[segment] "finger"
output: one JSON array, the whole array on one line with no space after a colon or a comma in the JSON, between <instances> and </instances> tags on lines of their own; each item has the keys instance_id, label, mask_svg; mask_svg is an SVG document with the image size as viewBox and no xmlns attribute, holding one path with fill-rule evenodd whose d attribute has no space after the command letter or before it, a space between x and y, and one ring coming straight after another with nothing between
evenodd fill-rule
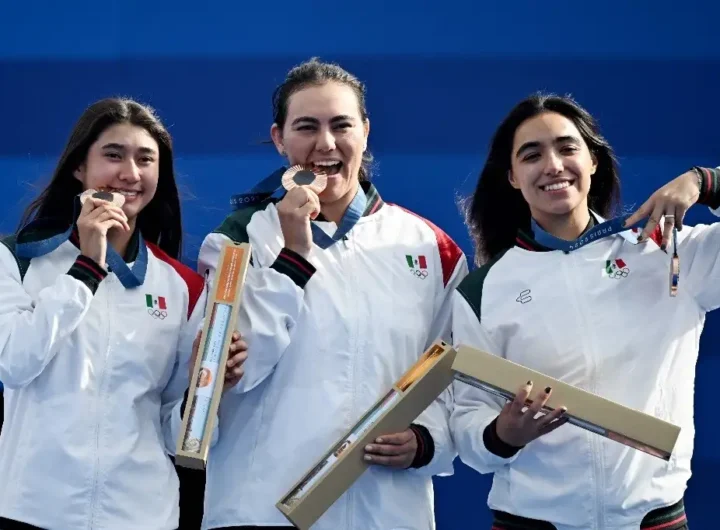
<instances>
[{"instance_id":1,"label":"finger","mask_svg":"<svg viewBox=\"0 0 720 530\"><path fill-rule=\"evenodd\" d=\"M416 448L409 443L400 445L384 444L372 444L366 445L365 449L366 453L377 455L396 456L405 455L416 452Z\"/></svg>"},{"instance_id":2,"label":"finger","mask_svg":"<svg viewBox=\"0 0 720 530\"><path fill-rule=\"evenodd\" d=\"M517 393L514 400L512 402L510 409L512 413L517 414L522 414L531 391L533 386L532 381L528 381L525 385L520 388Z\"/></svg>"},{"instance_id":3,"label":"finger","mask_svg":"<svg viewBox=\"0 0 720 530\"><path fill-rule=\"evenodd\" d=\"M532 403L529 408L529 410L532 414L531 417L534 418L543 408L546 404L552 392L552 388L548 386L542 392L538 392L534 398Z\"/></svg>"},{"instance_id":4,"label":"finger","mask_svg":"<svg viewBox=\"0 0 720 530\"><path fill-rule=\"evenodd\" d=\"M555 430L568 422L570 418L568 416L564 416L559 419L548 424L543 427L538 431L541 436L549 433Z\"/></svg>"},{"instance_id":5,"label":"finger","mask_svg":"<svg viewBox=\"0 0 720 530\"><path fill-rule=\"evenodd\" d=\"M665 251L669 244L675 223L675 219L673 215L669 216L666 215L664 219L663 230L663 235L661 243L661 249Z\"/></svg>"},{"instance_id":6,"label":"finger","mask_svg":"<svg viewBox=\"0 0 720 530\"><path fill-rule=\"evenodd\" d=\"M563 406L555 409L539 419L537 424L540 429L551 423L560 419L564 418L567 412L567 408Z\"/></svg>"},{"instance_id":7,"label":"finger","mask_svg":"<svg viewBox=\"0 0 720 530\"><path fill-rule=\"evenodd\" d=\"M409 462L409 456L391 456L373 455L367 454L364 456L364 460L372 464L385 466L389 467L404 468L408 467L412 461L411 459Z\"/></svg>"},{"instance_id":8,"label":"finger","mask_svg":"<svg viewBox=\"0 0 720 530\"><path fill-rule=\"evenodd\" d=\"M656 204L651 213L645 227L643 231L637 241L643 241L649 238L652 234L660 221L665 209L664 204L660 203Z\"/></svg>"},{"instance_id":9,"label":"finger","mask_svg":"<svg viewBox=\"0 0 720 530\"><path fill-rule=\"evenodd\" d=\"M238 353L233 356L227 361L226 366L229 369L242 364L247 360L248 354L245 350L242 352Z\"/></svg>"},{"instance_id":10,"label":"finger","mask_svg":"<svg viewBox=\"0 0 720 530\"><path fill-rule=\"evenodd\" d=\"M232 341L239 341L241 337L240 333L238 331L234 331L232 335Z\"/></svg>"},{"instance_id":11,"label":"finger","mask_svg":"<svg viewBox=\"0 0 720 530\"><path fill-rule=\"evenodd\" d=\"M244 373L243 367L239 366L225 371L225 377L226 381L239 381L242 377Z\"/></svg>"},{"instance_id":12,"label":"finger","mask_svg":"<svg viewBox=\"0 0 720 530\"><path fill-rule=\"evenodd\" d=\"M684 217L687 211L688 207L678 205L675 210L675 226L679 232L681 231L683 226L684 221Z\"/></svg>"},{"instance_id":13,"label":"finger","mask_svg":"<svg viewBox=\"0 0 720 530\"><path fill-rule=\"evenodd\" d=\"M411 429L407 429L407 430L400 433L396 433L384 435L381 436L376 439L376 443L381 444L401 445L405 444L409 442L414 438L415 434Z\"/></svg>"}]
</instances>

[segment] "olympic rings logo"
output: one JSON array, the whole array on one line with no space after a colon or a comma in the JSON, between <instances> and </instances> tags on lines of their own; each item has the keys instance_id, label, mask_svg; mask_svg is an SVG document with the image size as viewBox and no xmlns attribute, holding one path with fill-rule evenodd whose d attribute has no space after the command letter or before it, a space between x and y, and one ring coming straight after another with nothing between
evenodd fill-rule
<instances>
[{"instance_id":1,"label":"olympic rings logo","mask_svg":"<svg viewBox=\"0 0 720 530\"><path fill-rule=\"evenodd\" d=\"M630 271L627 267L624 268L615 270L614 272L610 277L614 279L618 279L625 278L629 275Z\"/></svg>"},{"instance_id":2,"label":"olympic rings logo","mask_svg":"<svg viewBox=\"0 0 720 530\"><path fill-rule=\"evenodd\" d=\"M410 269L411 274L413 274L417 277L423 279L427 278L428 274L427 270L419 269Z\"/></svg>"},{"instance_id":3,"label":"olympic rings logo","mask_svg":"<svg viewBox=\"0 0 720 530\"><path fill-rule=\"evenodd\" d=\"M167 311L154 310L149 308L148 309L148 314L157 319L164 320L167 316Z\"/></svg>"}]
</instances>

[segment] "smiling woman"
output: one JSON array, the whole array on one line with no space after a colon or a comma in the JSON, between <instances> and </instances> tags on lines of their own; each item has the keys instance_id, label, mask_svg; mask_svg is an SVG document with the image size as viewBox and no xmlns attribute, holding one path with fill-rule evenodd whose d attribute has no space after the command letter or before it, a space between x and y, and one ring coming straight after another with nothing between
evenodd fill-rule
<instances>
[{"instance_id":1,"label":"smiling woman","mask_svg":"<svg viewBox=\"0 0 720 530\"><path fill-rule=\"evenodd\" d=\"M49 185L29 207L17 233L0 244L0 379L4 384L6 418L0 438L0 475L14 479L0 484L0 526L5 529L96 527L174 529L179 525L179 480L169 456L174 453L178 418L172 415L188 386L193 342L201 328L205 299L204 280L177 260L181 245L179 200L174 175L170 136L150 108L128 99L105 99L90 106L78 120ZM190 499L201 503L201 491Z\"/></svg>"}]
</instances>

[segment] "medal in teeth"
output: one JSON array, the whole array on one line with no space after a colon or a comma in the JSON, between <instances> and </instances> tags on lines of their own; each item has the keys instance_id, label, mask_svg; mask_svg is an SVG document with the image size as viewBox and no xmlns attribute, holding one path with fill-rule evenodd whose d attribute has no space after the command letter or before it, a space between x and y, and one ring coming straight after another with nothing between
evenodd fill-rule
<instances>
[{"instance_id":1,"label":"medal in teeth","mask_svg":"<svg viewBox=\"0 0 720 530\"><path fill-rule=\"evenodd\" d=\"M315 164L301 164L290 167L283 175L282 180L283 187L288 191L298 186L306 186L319 195L324 190L327 184L327 175L323 167Z\"/></svg>"},{"instance_id":2,"label":"medal in teeth","mask_svg":"<svg viewBox=\"0 0 720 530\"><path fill-rule=\"evenodd\" d=\"M101 188L99 189L89 189L83 192L80 196L81 205L83 204L91 197L109 202L118 207L122 207L125 202L125 197L120 193L110 191L106 188Z\"/></svg>"}]
</instances>

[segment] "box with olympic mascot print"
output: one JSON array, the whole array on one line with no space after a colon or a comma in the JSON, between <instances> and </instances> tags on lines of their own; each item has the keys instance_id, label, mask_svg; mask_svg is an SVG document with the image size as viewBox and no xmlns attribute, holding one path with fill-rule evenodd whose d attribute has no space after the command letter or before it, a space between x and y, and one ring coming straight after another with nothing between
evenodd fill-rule
<instances>
[{"instance_id":1,"label":"box with olympic mascot print","mask_svg":"<svg viewBox=\"0 0 720 530\"><path fill-rule=\"evenodd\" d=\"M222 249L212 291L207 303L205 312L206 316L190 383L189 392L176 449L176 463L181 466L196 469L205 469L211 440L224 383L228 351L236 325L243 288L251 255L251 246L247 243L236 244L227 242Z\"/></svg>"}]
</instances>

